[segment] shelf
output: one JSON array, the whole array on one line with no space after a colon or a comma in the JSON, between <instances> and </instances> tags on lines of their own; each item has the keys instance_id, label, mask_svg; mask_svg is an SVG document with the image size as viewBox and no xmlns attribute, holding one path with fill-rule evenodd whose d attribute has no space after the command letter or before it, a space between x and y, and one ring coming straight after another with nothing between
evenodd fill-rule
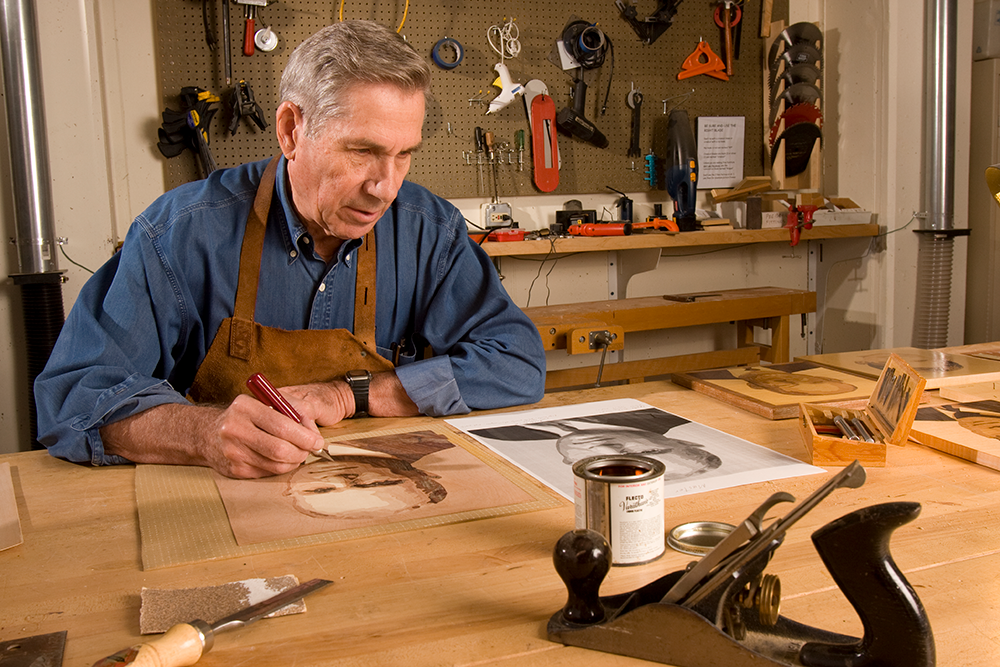
<instances>
[{"instance_id":1,"label":"shelf","mask_svg":"<svg viewBox=\"0 0 1000 667\"><path fill-rule=\"evenodd\" d=\"M493 257L523 255L542 255L652 248L690 247L718 245L789 242L789 231L783 228L754 230L738 229L711 230L675 233L660 232L608 237L560 237L552 241L545 239L526 241L488 242L481 244L487 254ZM802 230L800 241L877 236L879 229L878 224L817 225L810 230Z\"/></svg>"}]
</instances>

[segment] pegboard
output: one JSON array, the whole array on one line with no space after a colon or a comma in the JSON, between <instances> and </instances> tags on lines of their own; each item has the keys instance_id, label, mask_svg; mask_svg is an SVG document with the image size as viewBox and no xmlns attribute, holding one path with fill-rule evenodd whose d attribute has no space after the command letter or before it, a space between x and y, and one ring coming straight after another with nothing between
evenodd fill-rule
<instances>
[{"instance_id":1,"label":"pegboard","mask_svg":"<svg viewBox=\"0 0 1000 667\"><path fill-rule=\"evenodd\" d=\"M678 81L683 62L702 38L723 58L722 32L714 20L715 3L704 0L681 2L672 25L651 45L643 44L611 0L583 0L564 8L561 3L514 1L409 0L375 0L367 2L345 0L343 18L373 20L396 29L403 20L402 33L420 54L426 54L432 70L434 99L427 108L423 147L414 157L408 178L445 197L488 197L493 195L492 178L487 164L482 187L474 153L476 126L493 133L497 144L513 145L517 130L526 130L526 146L520 171L517 152L503 154L507 159L496 171L499 197L539 194L532 181L530 130L521 96L495 114L486 115L488 102L497 94L495 65L501 59L487 41L487 29L512 17L516 21L521 49L517 57L505 59L513 81L523 84L532 79L543 80L558 109L572 105L573 76L549 60L556 42L572 18L596 23L612 44L602 67L589 72L585 116L607 136L610 145L603 150L560 133L561 176L555 194L607 193L607 186L627 193L649 190L643 157L628 158L632 112L625 100L634 86L643 92L640 139L641 154L666 155L666 110L686 108L693 123L697 116L744 116L746 129L744 175L764 174L764 138L753 129L762 127L764 111L760 91L764 40L760 38L760 4L755 0L744 2L739 57L728 82L702 75ZM276 155L279 149L272 129L280 75L293 48L323 26L339 20L341 3L312 0L282 0L258 9L256 27L270 26L278 36L277 49L243 56L244 5L230 3L232 82L226 86L222 46L223 0L204 0L208 27L219 43L211 50L207 44L202 2L195 0L156 0L158 66L164 106L176 108L182 86L206 88L222 98L210 129L210 149L219 168ZM263 131L244 117L230 135L232 89L241 78L248 82L269 126ZM193 153L189 151L163 162L168 188L199 177ZM433 64L430 53L443 36L459 41L465 51L460 65L446 70ZM655 0L633 0L640 19L657 11ZM772 18L787 16L788 0L776 0ZM611 81L606 110L601 111Z\"/></svg>"}]
</instances>

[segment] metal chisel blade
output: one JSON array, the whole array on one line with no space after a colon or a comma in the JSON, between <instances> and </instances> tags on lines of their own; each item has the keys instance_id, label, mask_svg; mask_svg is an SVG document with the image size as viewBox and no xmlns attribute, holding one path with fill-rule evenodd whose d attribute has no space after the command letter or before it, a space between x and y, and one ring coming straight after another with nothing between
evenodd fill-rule
<instances>
[{"instance_id":1,"label":"metal chisel blade","mask_svg":"<svg viewBox=\"0 0 1000 667\"><path fill-rule=\"evenodd\" d=\"M299 600L307 595L332 583L330 580L314 579L291 588L261 602L250 606L242 610L221 619L212 624L212 630L216 632L233 627L245 626L265 616Z\"/></svg>"}]
</instances>

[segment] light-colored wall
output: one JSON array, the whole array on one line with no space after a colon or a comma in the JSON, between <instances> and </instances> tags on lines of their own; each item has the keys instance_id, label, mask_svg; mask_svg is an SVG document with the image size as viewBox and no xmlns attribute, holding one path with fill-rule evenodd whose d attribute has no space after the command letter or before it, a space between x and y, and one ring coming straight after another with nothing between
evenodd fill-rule
<instances>
[{"instance_id":1,"label":"light-colored wall","mask_svg":"<svg viewBox=\"0 0 1000 667\"><path fill-rule=\"evenodd\" d=\"M135 0L36 0L57 234L68 239L65 251L77 262L94 268L108 258L136 213L163 190L162 159L154 145L163 103L157 95L152 3ZM850 197L877 214L879 222L889 230L904 225L920 206L923 21L915 0L791 0L793 21L817 21L827 34L825 98L825 192ZM912 344L916 241L909 229L886 236L883 245L869 252L865 240L824 245L825 251L837 254L827 295L829 305L825 349L848 349L859 340L872 347ZM691 256L662 258L656 270L633 277L628 296L775 284L804 289L809 285L808 246L767 245ZM508 290L519 305L530 305L608 298L608 255L597 253L542 263L505 259L499 264ZM6 280L0 294L0 453L26 448L28 440L27 395L23 332L18 289ZM696 351L730 343L726 333L710 328L672 331L669 336L636 336L629 339L628 358ZM547 226L568 196L541 196L512 200L515 216L528 230ZM0 160L0 222L10 238L14 235L8 163ZM968 145L968 67L960 70L957 144ZM88 274L60 257L60 267L66 271L65 298L67 313ZM960 343L964 278L954 280L952 344ZM958 167L956 223L963 227L965 173ZM587 208L613 209L614 195L580 196ZM960 0L960 35L971 35L971 0ZM18 271L13 246L0 255L0 275ZM480 199L456 200L469 219L478 219ZM636 215L648 214L654 201L645 193L636 193ZM595 361L573 360L552 353L551 368ZM969 61L969 39L959 39L959 62ZM964 245L957 243L956 266L964 276ZM805 340L793 334L793 355L805 352ZM967 155L959 154L955 165L968 164Z\"/></svg>"}]
</instances>

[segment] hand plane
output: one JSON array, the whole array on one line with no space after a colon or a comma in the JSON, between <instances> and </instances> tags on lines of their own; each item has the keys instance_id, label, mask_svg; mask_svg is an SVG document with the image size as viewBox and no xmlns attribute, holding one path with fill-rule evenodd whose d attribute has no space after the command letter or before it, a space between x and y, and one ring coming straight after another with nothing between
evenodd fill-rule
<instances>
[{"instance_id":1,"label":"hand plane","mask_svg":"<svg viewBox=\"0 0 1000 667\"><path fill-rule=\"evenodd\" d=\"M919 515L921 505L911 502L893 502L862 508L829 523L812 534L812 541L824 564L861 619L865 634L858 638L804 625L780 615L780 580L763 571L783 541L785 530L838 487L858 488L865 480L865 471L856 460L783 517L765 525L765 514L778 503L795 501L789 493L775 493L712 550L684 570L670 573L632 592L600 597L599 587L610 566L610 546L601 534L588 530L571 530L558 541L553 556L555 567L568 588L568 603L548 621L547 631L550 641L649 660L680 667L755 667L776 665L814 667L934 667L935 645L927 616L918 597L893 560L889 550L890 534Z\"/></svg>"}]
</instances>

